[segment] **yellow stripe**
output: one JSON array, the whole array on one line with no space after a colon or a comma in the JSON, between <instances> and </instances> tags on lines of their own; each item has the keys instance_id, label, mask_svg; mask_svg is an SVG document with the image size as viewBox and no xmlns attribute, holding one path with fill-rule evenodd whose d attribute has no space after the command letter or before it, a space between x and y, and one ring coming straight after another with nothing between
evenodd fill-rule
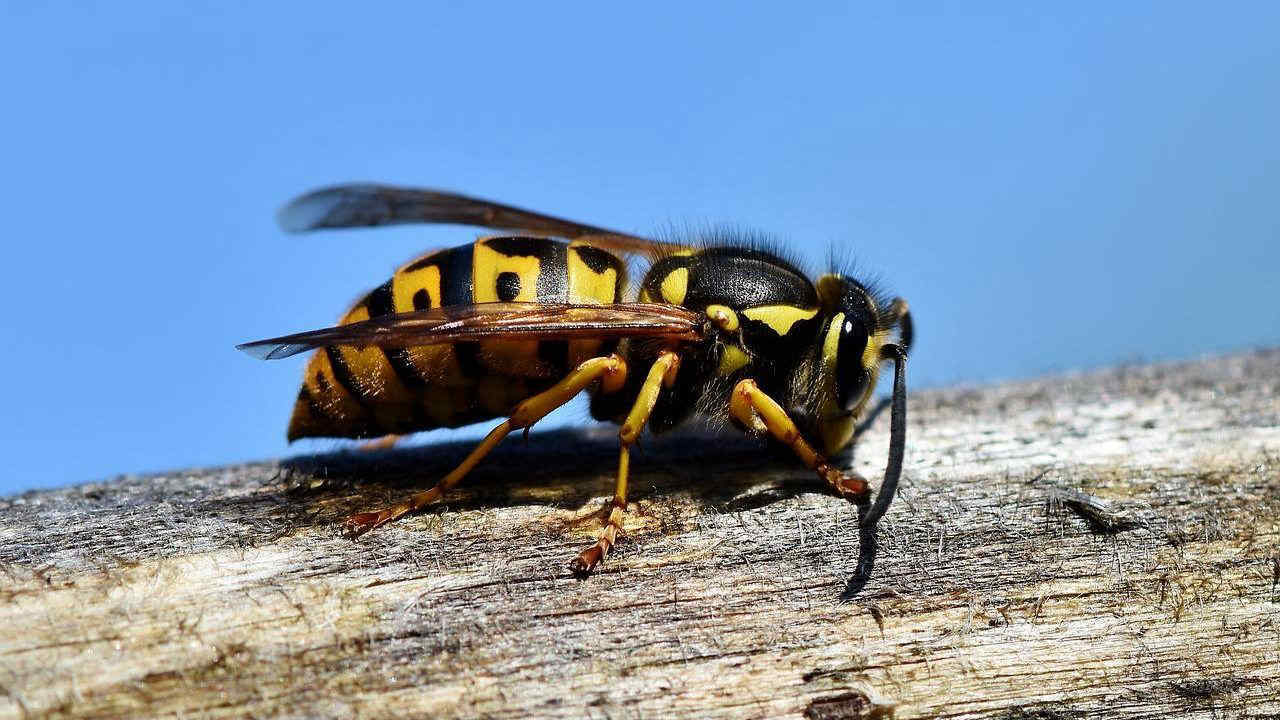
<instances>
[{"instance_id":1,"label":"yellow stripe","mask_svg":"<svg viewBox=\"0 0 1280 720\"><path fill-rule=\"evenodd\" d=\"M618 279L617 271L612 267L606 267L603 272L598 273L592 270L581 258L575 245L571 244L567 253L567 283L570 303L591 304L608 304L614 302Z\"/></svg>"},{"instance_id":2,"label":"yellow stripe","mask_svg":"<svg viewBox=\"0 0 1280 720\"><path fill-rule=\"evenodd\" d=\"M367 416L364 409L348 390L339 383L333 372L332 367L324 350L317 350L311 357L307 365L304 383L315 402L323 411L327 419L331 421L333 430L341 431L348 424Z\"/></svg>"},{"instance_id":3,"label":"yellow stripe","mask_svg":"<svg viewBox=\"0 0 1280 720\"><path fill-rule=\"evenodd\" d=\"M500 301L497 291L497 279L500 274L507 272L515 273L520 279L520 290L513 301L518 302L536 302L536 286L541 267L539 258L532 256L508 256L494 250L488 246L488 241L483 240L475 243L473 261L473 298L476 303L496 302Z\"/></svg>"},{"instance_id":4,"label":"yellow stripe","mask_svg":"<svg viewBox=\"0 0 1280 720\"><path fill-rule=\"evenodd\" d=\"M425 293L430 308L439 308L442 303L442 272L440 266L430 265L410 271L404 269L418 264L424 260L445 250L423 256L394 273L392 285L392 304L396 314L415 311L414 297L420 292ZM407 352L413 365L430 385L442 385L450 387L469 386L471 381L462 375L451 345L433 345L408 348ZM439 424L444 424L432 409L441 405L438 400L427 400L428 415Z\"/></svg>"},{"instance_id":5,"label":"yellow stripe","mask_svg":"<svg viewBox=\"0 0 1280 720\"><path fill-rule=\"evenodd\" d=\"M742 313L747 318L765 323L779 335L786 335L796 322L813 318L817 313L818 309L808 309L787 305L770 305L745 309Z\"/></svg>"},{"instance_id":6,"label":"yellow stripe","mask_svg":"<svg viewBox=\"0 0 1280 720\"><path fill-rule=\"evenodd\" d=\"M507 256L489 247L485 239L474 243L473 270L473 298L476 303L499 302L497 283L499 274L508 272L515 273L520 279L519 290L512 302L533 302L537 300L537 280L543 265L536 256ZM537 361L538 341L487 341L481 343L481 362L489 369L498 374L519 377L537 377L547 373L540 373L542 366Z\"/></svg>"},{"instance_id":7,"label":"yellow stripe","mask_svg":"<svg viewBox=\"0 0 1280 720\"><path fill-rule=\"evenodd\" d=\"M363 396L380 426L393 429L409 421L408 404L415 401L413 395L399 380L382 350L375 347L359 348L341 345L338 349L347 365L351 375L363 392ZM342 325L368 320L370 316L366 305L357 305L341 320Z\"/></svg>"},{"instance_id":8,"label":"yellow stripe","mask_svg":"<svg viewBox=\"0 0 1280 720\"><path fill-rule=\"evenodd\" d=\"M413 298L420 291L425 291L431 308L441 307L441 272L439 266L431 265L412 271L398 270L393 277L392 294L394 312L399 313L410 312L415 309Z\"/></svg>"},{"instance_id":9,"label":"yellow stripe","mask_svg":"<svg viewBox=\"0 0 1280 720\"><path fill-rule=\"evenodd\" d=\"M585 304L612 304L617 294L619 279L617 270L611 266L598 273L583 261L577 250L578 241L573 241L567 252L567 284L570 303ZM598 354L602 342L594 340L576 340L570 342L568 356L570 368Z\"/></svg>"}]
</instances>

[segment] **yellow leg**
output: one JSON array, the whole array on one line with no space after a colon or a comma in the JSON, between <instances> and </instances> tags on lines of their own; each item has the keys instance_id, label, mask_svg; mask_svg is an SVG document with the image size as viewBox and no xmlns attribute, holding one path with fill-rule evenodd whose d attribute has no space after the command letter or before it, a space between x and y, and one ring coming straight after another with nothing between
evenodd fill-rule
<instances>
[{"instance_id":1,"label":"yellow leg","mask_svg":"<svg viewBox=\"0 0 1280 720\"><path fill-rule=\"evenodd\" d=\"M841 497L861 499L869 493L869 486L865 479L855 474L848 475L833 467L801 437L799 429L781 406L758 387L754 380L744 379L736 385L732 394L729 408L731 416L750 429L767 431L779 441L789 446L807 468L811 469Z\"/></svg>"},{"instance_id":2,"label":"yellow leg","mask_svg":"<svg viewBox=\"0 0 1280 720\"><path fill-rule=\"evenodd\" d=\"M355 537L437 501L469 472L513 430L528 428L553 410L563 405L597 379L601 381L601 391L607 393L616 392L624 385L627 370L626 363L620 356L614 354L607 357L597 357L586 360L560 382L543 392L528 398L517 405L509 418L493 429L454 470L447 475L434 487L384 509L352 515L344 523L344 534Z\"/></svg>"},{"instance_id":3,"label":"yellow leg","mask_svg":"<svg viewBox=\"0 0 1280 720\"><path fill-rule=\"evenodd\" d=\"M629 475L630 449L635 443L656 404L660 392L663 387L671 387L675 380L679 365L679 358L674 352L662 351L650 369L633 405L619 432L620 444L619 464L613 505L605 526L595 544L583 550L570 564L571 570L580 574L587 574L606 557L617 540L627 503L626 499Z\"/></svg>"},{"instance_id":4,"label":"yellow leg","mask_svg":"<svg viewBox=\"0 0 1280 720\"><path fill-rule=\"evenodd\" d=\"M356 446L359 451L366 452L374 452L393 448L403 436L398 434L389 434L387 435L364 442Z\"/></svg>"}]
</instances>

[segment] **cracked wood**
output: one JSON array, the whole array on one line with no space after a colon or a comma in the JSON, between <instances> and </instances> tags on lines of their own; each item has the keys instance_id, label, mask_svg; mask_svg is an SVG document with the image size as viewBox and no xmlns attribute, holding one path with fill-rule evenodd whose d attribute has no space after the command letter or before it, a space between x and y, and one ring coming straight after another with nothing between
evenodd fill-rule
<instances>
[{"instance_id":1,"label":"cracked wood","mask_svg":"<svg viewBox=\"0 0 1280 720\"><path fill-rule=\"evenodd\" d=\"M944 718L1280 717L1280 351L1267 351L1179 364L1138 367L987 387L912 392L906 469L899 497L881 524L875 573L849 602L840 599L858 560L854 507L815 491L806 470L743 439L648 438L633 462L633 502L618 551L589 580L574 579L566 563L597 531L612 488L616 442L610 429L534 433L528 446L509 440L435 511L400 521L353 542L337 536L334 524L347 514L428 486L468 450L466 443L129 477L0 499L0 717L139 715L266 716L596 717ZM879 478L888 442L884 416L847 461L867 478Z\"/></svg>"}]
</instances>

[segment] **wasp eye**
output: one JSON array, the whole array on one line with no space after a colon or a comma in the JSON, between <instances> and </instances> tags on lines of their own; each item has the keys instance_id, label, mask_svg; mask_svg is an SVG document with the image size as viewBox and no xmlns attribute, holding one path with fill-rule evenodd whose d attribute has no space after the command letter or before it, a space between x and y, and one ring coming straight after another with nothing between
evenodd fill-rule
<instances>
[{"instance_id":1,"label":"wasp eye","mask_svg":"<svg viewBox=\"0 0 1280 720\"><path fill-rule=\"evenodd\" d=\"M846 411L852 411L861 400L870 380L869 374L863 363L863 356L869 337L867 329L864 324L846 316L840 329L836 361L836 385L837 401L840 407Z\"/></svg>"}]
</instances>

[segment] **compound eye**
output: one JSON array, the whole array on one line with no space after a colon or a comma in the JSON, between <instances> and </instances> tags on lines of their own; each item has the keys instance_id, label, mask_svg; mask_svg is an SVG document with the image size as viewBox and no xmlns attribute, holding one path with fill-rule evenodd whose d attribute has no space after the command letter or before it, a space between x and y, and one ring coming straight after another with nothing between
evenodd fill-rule
<instances>
[{"instance_id":1,"label":"compound eye","mask_svg":"<svg viewBox=\"0 0 1280 720\"><path fill-rule=\"evenodd\" d=\"M840 407L846 411L852 411L859 403L870 381L870 374L863 364L863 356L869 337L866 326L855 319L850 319L846 316L840 329L836 361L836 383L837 401Z\"/></svg>"}]
</instances>

